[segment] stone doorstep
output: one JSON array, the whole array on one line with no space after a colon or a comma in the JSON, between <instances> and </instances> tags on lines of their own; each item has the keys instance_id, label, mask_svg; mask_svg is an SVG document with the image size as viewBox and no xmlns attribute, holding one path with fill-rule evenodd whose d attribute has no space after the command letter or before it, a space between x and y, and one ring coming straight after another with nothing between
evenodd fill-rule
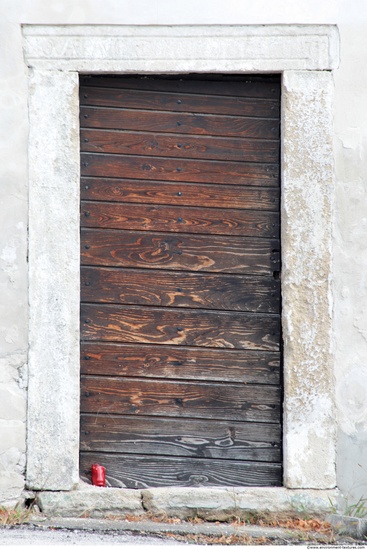
<instances>
[{"instance_id":1,"label":"stone doorstep","mask_svg":"<svg viewBox=\"0 0 367 550\"><path fill-rule=\"evenodd\" d=\"M177 487L142 489L100 488L83 483L75 491L44 491L36 494L36 502L42 513L48 517L89 518L102 518L127 515L139 516L145 513L160 514L181 519L197 517L210 521L226 521L234 517L240 518L250 512L298 513L305 512L312 514L325 515L330 512L330 500L335 502L338 496L338 490L288 489L281 487L268 488L254 487L249 488L217 487Z\"/></svg>"}]
</instances>

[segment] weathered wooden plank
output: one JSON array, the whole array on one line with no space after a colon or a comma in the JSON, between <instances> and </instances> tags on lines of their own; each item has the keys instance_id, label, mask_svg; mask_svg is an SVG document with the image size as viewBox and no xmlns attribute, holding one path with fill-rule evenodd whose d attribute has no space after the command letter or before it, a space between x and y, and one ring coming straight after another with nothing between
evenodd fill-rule
<instances>
[{"instance_id":1,"label":"weathered wooden plank","mask_svg":"<svg viewBox=\"0 0 367 550\"><path fill-rule=\"evenodd\" d=\"M90 480L90 471L92 463L100 463L106 467L106 475L108 483L112 486L138 489L152 487L176 486L180 487L203 486L218 486L223 485L228 487L253 486L282 486L282 468L280 464L274 463L236 461L232 460L198 459L170 457L152 457L141 455L133 455L127 456L109 453L90 453L82 452L80 456L80 464L82 475L86 480Z\"/></svg>"},{"instance_id":2,"label":"weathered wooden plank","mask_svg":"<svg viewBox=\"0 0 367 550\"><path fill-rule=\"evenodd\" d=\"M242 349L253 349L275 351L279 351L280 329L280 315L230 312L221 312L206 310L194 310L159 308L144 308L137 306L122 306L107 304L81 304L81 336L83 340L93 340L156 344L170 344L203 347Z\"/></svg>"},{"instance_id":3,"label":"weathered wooden plank","mask_svg":"<svg viewBox=\"0 0 367 550\"><path fill-rule=\"evenodd\" d=\"M192 93L205 95L205 100L208 95L237 96L239 97L280 98L280 79L278 76L268 75L264 77L256 75L234 76L226 75L222 77L218 75L200 75L200 80L191 77L180 76L180 78L174 78L155 76L130 76L110 77L94 75L90 77L82 77L81 82L83 86L96 86L109 87L121 89L144 90L153 90L167 92Z\"/></svg>"},{"instance_id":4,"label":"weathered wooden plank","mask_svg":"<svg viewBox=\"0 0 367 550\"><path fill-rule=\"evenodd\" d=\"M166 134L92 129L82 128L80 134L82 152L106 153L147 156L156 156L197 159L268 163L277 163L279 159L279 140L248 139L238 138L222 138L207 136L170 135Z\"/></svg>"},{"instance_id":5,"label":"weathered wooden plank","mask_svg":"<svg viewBox=\"0 0 367 550\"><path fill-rule=\"evenodd\" d=\"M256 209L260 211L279 211L279 198L280 192L278 188L269 188L223 185L197 184L184 182L176 183L159 181L98 178L92 178L82 177L81 182L81 198L85 200L93 200L117 202L162 204L216 208Z\"/></svg>"},{"instance_id":6,"label":"weathered wooden plank","mask_svg":"<svg viewBox=\"0 0 367 550\"><path fill-rule=\"evenodd\" d=\"M216 114L278 118L280 104L278 99L264 99L220 96L207 94L204 102L202 95L166 92L160 92L149 90L137 90L95 87L81 87L80 94L80 103L84 106L96 106L148 110Z\"/></svg>"},{"instance_id":7,"label":"weathered wooden plank","mask_svg":"<svg viewBox=\"0 0 367 550\"><path fill-rule=\"evenodd\" d=\"M90 415L82 414L80 427L81 451L95 451L143 454L151 454L177 456L246 460L253 460L261 462L279 462L281 458L281 437L279 424L231 422L173 419L146 417L107 415L94 414Z\"/></svg>"},{"instance_id":8,"label":"weathered wooden plank","mask_svg":"<svg viewBox=\"0 0 367 550\"><path fill-rule=\"evenodd\" d=\"M280 313L280 281L270 277L255 277L235 275L209 274L144 270L91 267L81 267L81 300L85 302L125 304L137 305L194 308L272 313Z\"/></svg>"},{"instance_id":9,"label":"weathered wooden plank","mask_svg":"<svg viewBox=\"0 0 367 550\"><path fill-rule=\"evenodd\" d=\"M122 130L144 131L162 133L188 134L268 139L274 140L279 137L279 121L271 118L241 117L237 116L176 113L157 111L147 111L132 109L103 108L82 106L80 110L80 124L82 128L100 128Z\"/></svg>"},{"instance_id":10,"label":"weathered wooden plank","mask_svg":"<svg viewBox=\"0 0 367 550\"><path fill-rule=\"evenodd\" d=\"M129 203L112 203L89 201L83 201L81 205L81 226L111 229L122 229L146 231L160 231L182 233L199 233L217 235L237 235L249 237L280 238L279 216L277 212L222 209L218 208L214 209L191 207L156 205L136 205Z\"/></svg>"},{"instance_id":11,"label":"weathered wooden plank","mask_svg":"<svg viewBox=\"0 0 367 550\"><path fill-rule=\"evenodd\" d=\"M217 161L207 161L153 157L147 157L86 153L81 153L81 176L120 177L154 180L173 181L180 181L239 185L264 186L279 186L279 165L266 164Z\"/></svg>"},{"instance_id":12,"label":"weathered wooden plank","mask_svg":"<svg viewBox=\"0 0 367 550\"><path fill-rule=\"evenodd\" d=\"M149 416L214 419L222 420L279 423L280 419L280 388L276 386L212 383L138 379L139 378L116 378L101 376L82 376L81 413L116 414L127 414Z\"/></svg>"},{"instance_id":13,"label":"weathered wooden plank","mask_svg":"<svg viewBox=\"0 0 367 550\"><path fill-rule=\"evenodd\" d=\"M160 346L141 344L129 344L98 342L81 342L81 374L155 378L213 381L248 383L256 384L277 385L280 381L280 353L248 350L243 350L196 348L173 346Z\"/></svg>"},{"instance_id":14,"label":"weathered wooden plank","mask_svg":"<svg viewBox=\"0 0 367 550\"><path fill-rule=\"evenodd\" d=\"M260 275L267 275L280 270L279 240L270 240L240 237L192 235L122 231L114 230L82 229L81 234L81 260L83 265L91 265L163 269L191 271L221 272Z\"/></svg>"}]
</instances>

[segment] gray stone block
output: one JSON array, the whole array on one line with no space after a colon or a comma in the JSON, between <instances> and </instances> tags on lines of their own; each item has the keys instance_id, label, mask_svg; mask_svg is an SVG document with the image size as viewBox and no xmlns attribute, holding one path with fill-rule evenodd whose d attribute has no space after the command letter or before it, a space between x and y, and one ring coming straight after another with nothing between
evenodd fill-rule
<instances>
[{"instance_id":1,"label":"gray stone block","mask_svg":"<svg viewBox=\"0 0 367 550\"><path fill-rule=\"evenodd\" d=\"M142 505L141 492L136 490L116 488L102 488L91 486L86 486L79 490L68 492L55 492L47 491L38 493L37 503L41 511L46 515L56 517L56 516L69 517L92 517L96 518L111 515L120 515L129 514L139 515L144 512Z\"/></svg>"},{"instance_id":2,"label":"gray stone block","mask_svg":"<svg viewBox=\"0 0 367 550\"><path fill-rule=\"evenodd\" d=\"M190 517L199 517L213 521L223 521L235 517L244 517L247 513L272 512L291 512L298 513L306 511L310 513L324 515L330 510L329 498L335 498L337 491L333 490L320 491L316 490L291 490L284 488L261 488L257 487L241 488L225 487L219 488L182 488L172 487L170 488L156 488L142 490L143 505L146 510L156 514L165 513L169 516L184 519Z\"/></svg>"},{"instance_id":3,"label":"gray stone block","mask_svg":"<svg viewBox=\"0 0 367 550\"><path fill-rule=\"evenodd\" d=\"M327 518L334 530L343 535L348 535L354 538L361 539L366 539L367 533L367 518L359 518L350 516L346 516L341 514L330 514Z\"/></svg>"}]
</instances>

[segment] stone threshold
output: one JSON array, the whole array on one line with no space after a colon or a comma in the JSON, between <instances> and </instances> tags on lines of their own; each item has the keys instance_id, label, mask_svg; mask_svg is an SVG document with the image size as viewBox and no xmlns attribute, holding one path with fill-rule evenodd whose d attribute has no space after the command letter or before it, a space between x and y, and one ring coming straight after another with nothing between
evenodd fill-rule
<instances>
[{"instance_id":1,"label":"stone threshold","mask_svg":"<svg viewBox=\"0 0 367 550\"><path fill-rule=\"evenodd\" d=\"M318 490L314 489L289 489L282 487L267 488L255 487L175 487L142 489L100 488L83 483L74 491L43 491L36 493L36 503L43 514L50 517L101 518L130 515L137 516L149 513L155 515L162 514L168 517L183 519L198 517L210 521L226 521L235 517L241 518L252 512L295 513L305 513L319 515L325 515L331 512L330 501L336 502L339 493L337 489Z\"/></svg>"}]
</instances>

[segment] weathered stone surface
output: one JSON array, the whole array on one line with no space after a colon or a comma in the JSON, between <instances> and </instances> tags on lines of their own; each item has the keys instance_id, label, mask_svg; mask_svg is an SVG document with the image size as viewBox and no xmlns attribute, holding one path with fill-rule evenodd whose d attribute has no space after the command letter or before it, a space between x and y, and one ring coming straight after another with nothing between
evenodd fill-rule
<instances>
[{"instance_id":1,"label":"weathered stone surface","mask_svg":"<svg viewBox=\"0 0 367 550\"><path fill-rule=\"evenodd\" d=\"M28 427L27 438L28 447L27 480L28 488L42 490L70 490L79 480L78 462L79 444L79 278L79 190L78 75L70 72L65 74L58 71L35 71L30 80L29 193L29 301L30 305L29 332L29 347Z\"/></svg>"},{"instance_id":2,"label":"weathered stone surface","mask_svg":"<svg viewBox=\"0 0 367 550\"><path fill-rule=\"evenodd\" d=\"M195 59L197 72L212 72L227 71L229 66L233 72L300 70L329 70L338 66L339 61L338 32L335 26L304 25L272 26L257 25L249 26L161 26L157 27L125 26L102 26L96 27L81 26L69 28L61 26L24 26L26 60L29 66L45 69L53 69L86 71L86 61L90 72L135 72L143 71L154 72L187 72Z\"/></svg>"},{"instance_id":3,"label":"weathered stone surface","mask_svg":"<svg viewBox=\"0 0 367 550\"><path fill-rule=\"evenodd\" d=\"M335 499L338 491L332 490L327 491L307 490L290 490L283 488L158 488L142 490L143 505L146 510L153 513L163 513L180 518L199 517L206 519L222 521L234 517L241 517L250 512L297 512L306 511L310 513L325 514L330 508L329 498Z\"/></svg>"},{"instance_id":4,"label":"weathered stone surface","mask_svg":"<svg viewBox=\"0 0 367 550\"><path fill-rule=\"evenodd\" d=\"M83 485L80 489L69 492L39 492L37 499L37 503L43 513L50 516L77 517L84 515L88 517L101 517L111 514L121 515L130 513L136 515L144 513L140 491L134 490L115 488L101 488L87 485Z\"/></svg>"},{"instance_id":5,"label":"weathered stone surface","mask_svg":"<svg viewBox=\"0 0 367 550\"><path fill-rule=\"evenodd\" d=\"M367 534L367 519L347 516L340 514L330 514L327 519L335 530L340 534L351 536L358 539L364 539Z\"/></svg>"},{"instance_id":6,"label":"weathered stone surface","mask_svg":"<svg viewBox=\"0 0 367 550\"><path fill-rule=\"evenodd\" d=\"M333 86L332 73L322 72L290 71L283 74L283 119L282 123L283 143L282 222L282 280L284 359L284 484L289 488L332 488L336 486L336 450L335 402L332 353L333 349L331 280L332 260L332 210L333 162L332 134Z\"/></svg>"},{"instance_id":7,"label":"weathered stone surface","mask_svg":"<svg viewBox=\"0 0 367 550\"><path fill-rule=\"evenodd\" d=\"M0 505L12 507L21 502L22 498L21 496L24 485L24 475L17 471L17 467L12 464L13 468L3 469L0 464Z\"/></svg>"}]
</instances>

